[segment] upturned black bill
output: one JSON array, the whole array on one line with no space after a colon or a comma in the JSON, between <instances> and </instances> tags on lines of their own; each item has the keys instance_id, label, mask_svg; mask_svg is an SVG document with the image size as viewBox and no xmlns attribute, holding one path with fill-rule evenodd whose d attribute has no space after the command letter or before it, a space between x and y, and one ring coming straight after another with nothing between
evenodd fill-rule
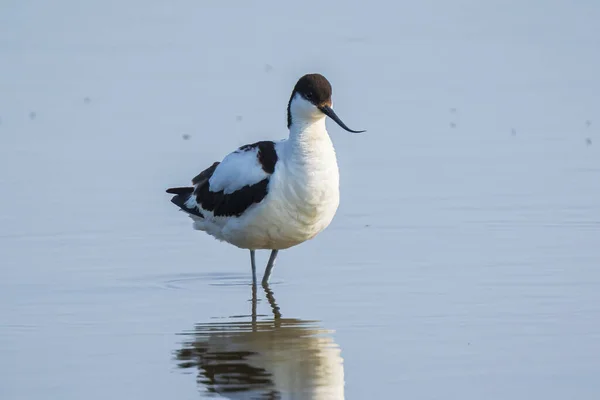
<instances>
[{"instance_id":1,"label":"upturned black bill","mask_svg":"<svg viewBox=\"0 0 600 400\"><path fill-rule=\"evenodd\" d=\"M349 132L356 133L361 133L366 132L365 130L361 130L359 131L353 130L347 127L336 114L331 107L327 106L328 105L324 105L318 107L323 113L332 119L341 127L345 130Z\"/></svg>"}]
</instances>

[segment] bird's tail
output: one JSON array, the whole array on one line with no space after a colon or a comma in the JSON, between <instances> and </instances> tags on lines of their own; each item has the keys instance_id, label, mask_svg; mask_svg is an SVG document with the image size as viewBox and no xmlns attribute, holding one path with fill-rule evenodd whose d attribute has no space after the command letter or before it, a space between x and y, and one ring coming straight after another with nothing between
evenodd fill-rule
<instances>
[{"instance_id":1,"label":"bird's tail","mask_svg":"<svg viewBox=\"0 0 600 400\"><path fill-rule=\"evenodd\" d=\"M200 212L196 207L192 208L188 207L186 204L189 198L193 195L194 187L179 187L175 188L170 188L165 191L171 194L176 194L170 201L189 214L197 216L203 218L203 216Z\"/></svg>"},{"instance_id":2,"label":"bird's tail","mask_svg":"<svg viewBox=\"0 0 600 400\"><path fill-rule=\"evenodd\" d=\"M175 188L170 188L166 190L167 193L179 195L189 195L192 193L193 193L194 188L192 187L179 187Z\"/></svg>"}]
</instances>

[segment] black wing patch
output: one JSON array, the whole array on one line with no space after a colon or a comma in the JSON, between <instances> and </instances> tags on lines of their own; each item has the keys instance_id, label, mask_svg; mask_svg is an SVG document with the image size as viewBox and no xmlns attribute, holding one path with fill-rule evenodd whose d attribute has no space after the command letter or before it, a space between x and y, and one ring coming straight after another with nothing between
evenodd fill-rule
<instances>
[{"instance_id":1,"label":"black wing patch","mask_svg":"<svg viewBox=\"0 0 600 400\"><path fill-rule=\"evenodd\" d=\"M275 148L275 143L272 141L261 141L254 143L245 145L240 147L238 151L242 151L242 152L251 150L258 147L258 159L260 163L262 168L266 173L271 174L274 172L275 166L278 160L278 157Z\"/></svg>"},{"instance_id":2,"label":"black wing patch","mask_svg":"<svg viewBox=\"0 0 600 400\"><path fill-rule=\"evenodd\" d=\"M253 204L261 202L268 193L268 186L269 178L265 178L256 184L245 186L229 194L224 194L225 191L211 192L208 184L197 187L194 193L197 202L204 210L212 211L215 216L239 216Z\"/></svg>"},{"instance_id":3,"label":"black wing patch","mask_svg":"<svg viewBox=\"0 0 600 400\"><path fill-rule=\"evenodd\" d=\"M270 176L252 185L245 186L232 193L225 194L223 190L216 192L211 191L209 181L220 162L216 162L192 179L193 187L167 189L168 193L176 194L171 201L185 211L189 213L204 218L199 208L190 209L184 205L191 195L195 196L196 202L202 209L213 212L213 216L240 216L252 205L261 202L267 194ZM274 172L278 157L275 148L275 143L271 141L262 141L242 146L236 151L241 152L249 151L258 148L257 156L263 170L269 175Z\"/></svg>"},{"instance_id":4,"label":"black wing patch","mask_svg":"<svg viewBox=\"0 0 600 400\"><path fill-rule=\"evenodd\" d=\"M208 168L203 171L195 177L192 179L192 183L194 186L201 185L207 183L214 173L214 172L219 164L219 162L215 162Z\"/></svg>"}]
</instances>

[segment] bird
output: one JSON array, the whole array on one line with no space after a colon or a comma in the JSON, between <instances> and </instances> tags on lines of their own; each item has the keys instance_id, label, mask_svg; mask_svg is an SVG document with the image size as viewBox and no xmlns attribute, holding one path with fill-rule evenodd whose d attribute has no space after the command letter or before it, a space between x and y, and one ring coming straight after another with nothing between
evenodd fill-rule
<instances>
[{"instance_id":1,"label":"bird","mask_svg":"<svg viewBox=\"0 0 600 400\"><path fill-rule=\"evenodd\" d=\"M310 73L299 78L292 91L287 107L288 138L279 140L265 140L243 145L202 171L191 180L191 186L168 188L166 192L174 195L170 200L191 218L193 230L202 231L220 241L228 243L238 248L249 250L253 285L257 283L255 256L256 250L270 250L270 256L263 275L262 284L268 283L279 252L310 240L328 227L337 211L340 199L339 188L339 171L334 147L326 127L326 117L330 118L346 131L354 133L362 133L366 130L352 130L337 116L332 107L332 86L324 76L318 73Z\"/></svg>"}]
</instances>

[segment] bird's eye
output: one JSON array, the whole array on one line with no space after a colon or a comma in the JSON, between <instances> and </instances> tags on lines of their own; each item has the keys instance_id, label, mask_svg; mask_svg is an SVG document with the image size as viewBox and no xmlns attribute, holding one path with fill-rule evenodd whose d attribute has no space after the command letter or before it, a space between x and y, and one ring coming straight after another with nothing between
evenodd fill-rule
<instances>
[{"instance_id":1,"label":"bird's eye","mask_svg":"<svg viewBox=\"0 0 600 400\"><path fill-rule=\"evenodd\" d=\"M307 99L311 99L313 97L313 93L311 92L308 92L308 94L307 92L305 96Z\"/></svg>"}]
</instances>

